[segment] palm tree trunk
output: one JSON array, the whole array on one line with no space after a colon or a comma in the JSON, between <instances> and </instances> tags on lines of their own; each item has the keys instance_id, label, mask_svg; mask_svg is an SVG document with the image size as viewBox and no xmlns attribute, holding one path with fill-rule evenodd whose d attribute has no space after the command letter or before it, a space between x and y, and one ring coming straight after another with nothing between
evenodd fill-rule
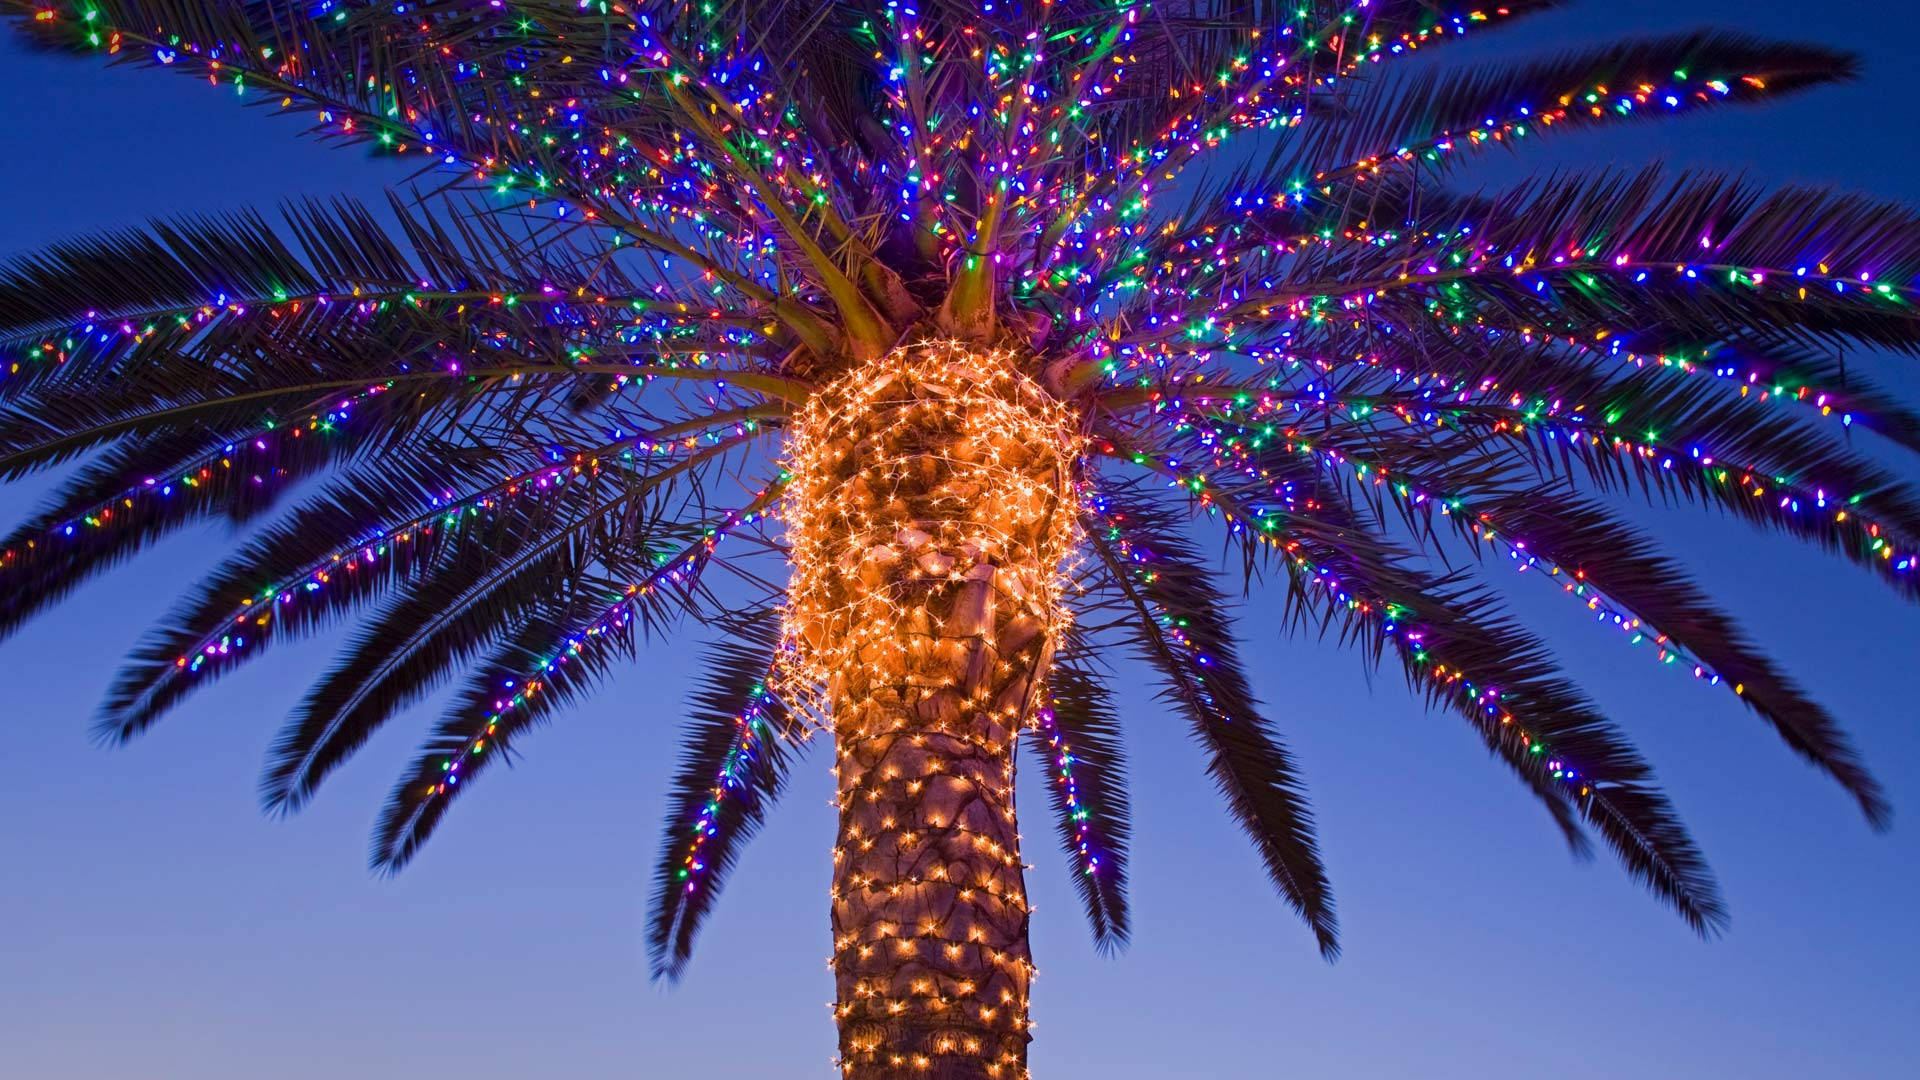
<instances>
[{"instance_id":1,"label":"palm tree trunk","mask_svg":"<svg viewBox=\"0 0 1920 1080\"><path fill-rule=\"evenodd\" d=\"M1014 744L1036 698L1061 627L1058 568L1073 539L1071 476L1078 445L1071 416L999 354L939 342L897 351L831 386L799 417L789 455L794 578L788 612L789 641L825 694L836 741L839 813L832 912L841 1065L853 1080L907 1077L1010 1079L1026 1075L1030 962L1027 907L1013 801Z\"/></svg>"},{"instance_id":2,"label":"palm tree trunk","mask_svg":"<svg viewBox=\"0 0 1920 1080\"><path fill-rule=\"evenodd\" d=\"M841 1058L847 1076L863 1079L912 1075L967 1079L1025 1076L1028 991L1031 975L1027 908L1012 794L1014 738L1037 667L1032 661L1004 666L997 681L968 680L967 667L992 670L998 648L988 632L958 638L913 629L933 619L907 619L899 638L929 658L904 684L891 677L848 680L834 702L840 810L832 907ZM982 695L995 708L966 707L962 701ZM940 687L924 698L917 692L928 685Z\"/></svg>"}]
</instances>

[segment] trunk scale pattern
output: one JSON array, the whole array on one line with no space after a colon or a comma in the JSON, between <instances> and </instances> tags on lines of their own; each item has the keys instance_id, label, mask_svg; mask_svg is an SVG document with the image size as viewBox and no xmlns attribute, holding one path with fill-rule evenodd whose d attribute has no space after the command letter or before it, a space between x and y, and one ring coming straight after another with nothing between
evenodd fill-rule
<instances>
[{"instance_id":1,"label":"trunk scale pattern","mask_svg":"<svg viewBox=\"0 0 1920 1080\"><path fill-rule=\"evenodd\" d=\"M838 379L802 409L789 439L787 512L793 576L784 620L781 680L786 691L831 718L839 811L832 908L841 1069L853 1080L914 1076L951 1080L1025 1077L1031 967L1027 909L1013 800L1013 747L1035 704L1067 616L1060 601L1067 559L1077 540L1073 477L1082 444L1075 415L1017 370L1013 353L936 340L897 350Z\"/></svg>"}]
</instances>

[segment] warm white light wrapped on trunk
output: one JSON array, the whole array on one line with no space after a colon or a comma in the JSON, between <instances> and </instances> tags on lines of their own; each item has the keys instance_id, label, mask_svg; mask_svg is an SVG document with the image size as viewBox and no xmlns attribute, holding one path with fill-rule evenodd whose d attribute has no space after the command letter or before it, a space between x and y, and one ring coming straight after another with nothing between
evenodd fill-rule
<instances>
[{"instance_id":1,"label":"warm white light wrapped on trunk","mask_svg":"<svg viewBox=\"0 0 1920 1080\"><path fill-rule=\"evenodd\" d=\"M1025 894L1012 794L1014 740L1028 720L1068 617L1061 602L1063 568L1078 538L1073 480L1082 443L1074 414L1018 370L1015 354L935 340L897 350L844 376L815 397L795 420L787 452L792 577L783 630L782 690L792 700L809 701L830 719L836 745L840 829L836 847L833 915L842 1067L850 1077L894 1075L902 1068L942 1077L954 1069L1011 1077L1025 1074L1030 963Z\"/></svg>"}]
</instances>

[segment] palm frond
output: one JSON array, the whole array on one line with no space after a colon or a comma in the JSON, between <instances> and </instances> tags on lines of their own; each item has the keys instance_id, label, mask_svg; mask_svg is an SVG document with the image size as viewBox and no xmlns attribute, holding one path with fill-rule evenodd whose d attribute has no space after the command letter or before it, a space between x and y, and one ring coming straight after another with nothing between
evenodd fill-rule
<instances>
[{"instance_id":1,"label":"palm frond","mask_svg":"<svg viewBox=\"0 0 1920 1080\"><path fill-rule=\"evenodd\" d=\"M1459 280L1462 300L1514 314L1537 325L1600 324L1634 335L1626 344L1658 347L1658 328L1686 327L1689 333L1731 337L1754 333L1832 343L1859 342L1907 352L1920 349L1920 318L1912 306L1909 282L1920 268L1920 218L1905 208L1856 196L1790 189L1763 195L1751 184L1719 177L1681 177L1669 183L1654 168L1636 175L1577 180L1555 178L1518 187L1481 206L1464 206L1440 231L1458 239L1426 253L1428 264L1460 267L1413 276L1439 286L1442 304L1452 299L1445 283Z\"/></svg>"},{"instance_id":2,"label":"palm frond","mask_svg":"<svg viewBox=\"0 0 1920 1080\"><path fill-rule=\"evenodd\" d=\"M1835 719L1753 644L1735 621L1646 537L1601 507L1575 499L1518 493L1501 498L1475 498L1474 505L1482 524L1525 539L1526 548L1561 566L1576 597L1590 592L1620 605L1624 614L1659 643L1692 658L1695 665L1731 686L1749 708L1766 721L1787 745L1851 793L1875 828L1887 828L1892 812L1881 786L1868 772ZM1465 533L1475 528L1460 516L1455 523Z\"/></svg>"},{"instance_id":3,"label":"palm frond","mask_svg":"<svg viewBox=\"0 0 1920 1080\"><path fill-rule=\"evenodd\" d=\"M1370 532L1338 490L1323 486L1314 492L1314 513L1288 516L1283 533L1240 527L1234 532L1253 560L1268 561L1287 575L1289 626L1338 632L1342 641L1376 657L1392 646L1411 684L1433 703L1461 713L1485 743L1547 808L1577 855L1586 851L1578 820L1599 830L1629 873L1675 909L1693 930L1707 936L1723 928L1726 916L1716 883L1691 838L1630 742L1564 677L1541 642L1503 612L1495 596L1427 573L1387 538ZM1229 504L1237 523L1259 521L1236 504Z\"/></svg>"},{"instance_id":4,"label":"palm frond","mask_svg":"<svg viewBox=\"0 0 1920 1080\"><path fill-rule=\"evenodd\" d=\"M1312 516L1324 516L1352 490L1375 503L1374 518L1385 524L1378 502L1395 503L1405 526L1429 548L1445 550L1444 533L1435 533L1436 520L1444 522L1479 555L1493 542L1510 558L1563 577L1567 589L1633 630L1643 626L1671 657L1688 656L1695 675L1726 682L1796 750L1841 783L1858 800L1871 823L1884 825L1891 810L1830 715L1809 699L1647 540L1598 506L1539 482L1527 464L1504 460L1499 439L1476 438L1471 447L1430 433L1434 417L1450 415L1454 394L1417 397L1416 409L1403 415L1384 411L1309 433L1289 428L1286 441L1261 445L1254 436L1257 406L1233 418L1234 406L1207 407L1208 398L1190 405L1207 421L1253 441L1243 468L1264 481L1255 486L1230 473L1220 479L1220 496L1234 501L1243 520L1252 516L1246 507L1262 498L1264 482L1279 477L1312 477ZM1715 429L1737 429L1757 453L1798 454L1808 467L1863 468L1832 445L1796 450L1801 433L1753 403L1710 398L1705 410L1735 409L1740 419L1722 421ZM1689 439L1698 433L1687 420L1702 401L1703 387L1669 381L1663 390L1637 395L1664 412L1659 427L1676 426ZM1569 448L1541 438L1529 462L1554 475L1593 444L1582 439ZM1645 463L1637 472L1657 492L1676 482L1672 464ZM1753 499L1743 490L1732 500L1735 510L1747 511ZM1499 429L1525 431L1517 416L1507 416ZM1700 490L1682 485L1681 497L1698 497ZM1632 376L1642 382L1656 371Z\"/></svg>"},{"instance_id":5,"label":"palm frond","mask_svg":"<svg viewBox=\"0 0 1920 1080\"><path fill-rule=\"evenodd\" d=\"M355 473L349 483L331 484L262 529L181 601L146 638L123 667L102 706L101 723L125 739L137 734L192 691L282 640L309 632L436 565L446 547L470 535L480 544L494 518L481 506L444 506L446 491L463 488L472 481L456 462L398 455L378 469ZM570 484L553 492L557 499L579 498ZM393 528L367 524L394 520Z\"/></svg>"},{"instance_id":6,"label":"palm frond","mask_svg":"<svg viewBox=\"0 0 1920 1080\"><path fill-rule=\"evenodd\" d=\"M302 482L321 478L390 449L410 424L396 415L420 407L421 398L402 402L391 396L362 393L343 399L330 396L303 414L292 412L278 424L234 431L193 425L167 426L140 437L122 438L91 459L36 512L0 542L0 579L8 586L0 599L0 636L4 636L95 575L191 525L217 518L242 528L274 510Z\"/></svg>"},{"instance_id":7,"label":"palm frond","mask_svg":"<svg viewBox=\"0 0 1920 1080\"><path fill-rule=\"evenodd\" d=\"M375 871L395 873L412 860L459 796L496 761L509 760L520 740L548 719L555 708L576 702L604 681L618 661L631 657L635 642L632 616L615 596L603 596L603 605L584 605L584 610L560 611L528 619L515 633L495 647L472 673L420 753L391 792L375 824L368 861Z\"/></svg>"},{"instance_id":8,"label":"palm frond","mask_svg":"<svg viewBox=\"0 0 1920 1080\"><path fill-rule=\"evenodd\" d=\"M635 629L670 625L697 606L700 575L710 563L716 543L734 529L755 521L779 491L771 486L751 504L699 530L700 538L653 566L645 576L590 604L528 620L476 669L413 764L393 790L375 825L371 859L374 868L394 872L411 860L456 800L486 768L533 728L548 721L553 708L570 703L597 687L619 659L632 655Z\"/></svg>"},{"instance_id":9,"label":"palm frond","mask_svg":"<svg viewBox=\"0 0 1920 1080\"><path fill-rule=\"evenodd\" d=\"M0 264L0 483L67 464L78 467L0 546L0 637L111 567L192 526L224 521L245 536L130 657L102 706L102 733L125 740L246 659L336 620L353 620L349 643L274 744L262 795L289 810L393 717L451 677L461 689L380 813L370 857L385 872L408 863L472 781L651 635L698 621L721 628L671 798L647 939L656 977L680 975L723 881L784 783L792 716L766 686L779 581L716 546L784 511L785 474L742 500L745 465L793 465L815 392L934 336L980 344L1085 423L1086 455L1054 500L1079 499L1088 574L1068 596L1036 740L1076 889L1102 949L1127 941L1129 815L1116 709L1092 650L1123 635L1203 749L1213 781L1282 896L1334 957L1337 923L1303 782L1239 655L1228 598L1193 535L1197 517L1219 525L1257 613L1398 664L1420 695L1459 716L1583 854L1596 832L1632 874L1704 935L1725 923L1716 883L1643 759L1456 554L1498 552L1705 679L1720 682L1884 827L1888 800L1836 723L1668 555L1595 496L1695 505L1828 549L1920 601L1920 492L1897 465L1849 444L1858 427L1898 454L1920 452L1920 409L1847 367L1849 347L1920 352L1920 212L1851 195L1664 172L1542 177L1481 195L1447 188L1450 163L1552 134L1767 99L1851 76L1851 55L1713 31L1621 42L1535 62L1416 67L1403 59L1559 5L1556 0L1050 0L1047 4L830 0L411 2L0 0L0 19L39 45L207 78L328 138L421 161L414 189L372 206L345 199L167 221L64 241ZM758 532L748 554L793 557L775 533ZM759 440L777 429L796 441L768 457Z\"/></svg>"},{"instance_id":10,"label":"palm frond","mask_svg":"<svg viewBox=\"0 0 1920 1080\"><path fill-rule=\"evenodd\" d=\"M784 785L789 759L799 739L785 704L767 688L780 633L777 613L770 610L720 624L727 636L709 645L706 671L694 694L680 765L673 779L655 878L653 905L646 933L654 978L676 980L691 958L694 941L748 840L764 822Z\"/></svg>"},{"instance_id":11,"label":"palm frond","mask_svg":"<svg viewBox=\"0 0 1920 1080\"><path fill-rule=\"evenodd\" d=\"M261 782L262 800L270 810L291 811L308 801L322 779L403 708L421 698L475 654L493 645L543 608L571 609L608 593L607 572L630 580L649 553L666 554L669 539L647 511L633 515L622 508L628 496L617 487L582 509L541 505L531 526L499 531L482 545L452 551L425 576L406 582L379 614L356 634L332 669L309 690L270 751L269 766Z\"/></svg>"},{"instance_id":12,"label":"palm frond","mask_svg":"<svg viewBox=\"0 0 1920 1080\"><path fill-rule=\"evenodd\" d=\"M1697 32L1620 42L1525 64L1501 63L1465 70L1434 68L1415 76L1363 87L1351 108L1325 111L1295 151L1294 161L1323 163L1313 180L1319 186L1373 177L1381 171L1414 161L1442 167L1467 155L1463 152L1498 145L1517 151L1547 134L1723 104L1756 103L1779 95L1853 77L1859 67L1857 57L1837 51L1722 32ZM1349 185L1343 184L1342 197L1351 197Z\"/></svg>"},{"instance_id":13,"label":"palm frond","mask_svg":"<svg viewBox=\"0 0 1920 1080\"><path fill-rule=\"evenodd\" d=\"M1337 927L1330 887L1318 853L1312 815L1290 754L1262 714L1237 657L1225 598L1213 586L1203 558L1172 527L1171 521L1150 504L1103 492L1097 514L1088 521L1089 540L1112 582L1134 605L1137 617L1126 624L1137 650L1163 680L1162 698L1185 715L1209 757L1209 771L1233 816L1257 846L1273 886L1309 926L1324 957L1338 956Z\"/></svg>"},{"instance_id":14,"label":"palm frond","mask_svg":"<svg viewBox=\"0 0 1920 1080\"><path fill-rule=\"evenodd\" d=\"M1083 903L1096 946L1107 953L1125 947L1131 933L1126 884L1131 815L1126 791L1124 753L1120 739L1120 719L1100 673L1090 669L1082 658L1087 648L1070 643L1057 656L1047 687L1048 705L1038 714L1038 738L1028 741L1035 762L1045 776L1056 825L1074 889Z\"/></svg>"}]
</instances>

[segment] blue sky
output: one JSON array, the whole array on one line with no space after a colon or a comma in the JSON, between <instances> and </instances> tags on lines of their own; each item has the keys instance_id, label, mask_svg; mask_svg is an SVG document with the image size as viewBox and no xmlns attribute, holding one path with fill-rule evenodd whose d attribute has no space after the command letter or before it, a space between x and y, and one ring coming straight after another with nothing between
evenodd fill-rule
<instances>
[{"instance_id":1,"label":"blue sky","mask_svg":"<svg viewBox=\"0 0 1920 1080\"><path fill-rule=\"evenodd\" d=\"M1258 616L1279 599L1252 596L1245 618L1256 684L1308 772L1343 918L1345 958L1330 967L1264 882L1254 854L1217 808L1196 750L1133 676L1122 678L1135 799L1135 944L1113 959L1092 950L1031 777L1023 779L1037 956L1035 1069L1044 1080L1245 1075L1507 1078L1909 1076L1919 1050L1920 741L1909 680L1920 652L1916 613L1850 567L1696 511L1648 511L1693 569L1849 726L1897 804L1894 832L1873 836L1843 794L1801 765L1727 694L1660 667L1543 592L1516 589L1515 606L1550 630L1568 666L1639 739L1719 872L1734 915L1729 936L1703 944L1606 861L1573 863L1547 821L1457 721L1424 712L1400 682L1322 644L1287 640ZM367 827L438 701L393 724L297 818L269 821L257 811L253 780L275 729L337 637L286 648L216 685L136 744L108 751L89 742L89 717L120 656L231 538L214 528L181 536L94 583L0 649L5 745L0 771L0 1074L23 1077L331 1080L344 1075L832 1077L825 893L833 822L824 752L803 765L779 815L749 849L683 983L668 991L647 982L639 927L696 639L649 651L594 700L525 744L526 761L467 799L412 869L388 881L363 870ZM30 54L0 40L0 257L98 227L345 191L373 195L405 170L298 138L296 125L237 107L231 93L183 78ZM1648 161L1743 171L1768 182L1826 182L1920 203L1909 50L1920 16L1892 3L1593 0L1446 54L1449 60L1516 55L1638 31L1712 24L1854 48L1867 58L1864 78L1771 107L1560 140L1547 154L1491 163L1478 178L1494 184L1542 167ZM1913 359L1862 357L1857 361L1919 398ZM16 521L47 484L40 477L0 491L0 521Z\"/></svg>"}]
</instances>

